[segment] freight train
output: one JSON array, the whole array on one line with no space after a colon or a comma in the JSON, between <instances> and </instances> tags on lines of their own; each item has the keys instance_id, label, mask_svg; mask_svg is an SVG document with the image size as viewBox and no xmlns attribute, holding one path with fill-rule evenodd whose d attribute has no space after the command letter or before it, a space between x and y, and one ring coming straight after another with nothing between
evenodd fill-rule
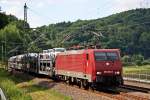
<instances>
[{"instance_id":1,"label":"freight train","mask_svg":"<svg viewBox=\"0 0 150 100\"><path fill-rule=\"evenodd\" d=\"M90 87L94 88L92 87L111 86L109 87L114 86L116 87L123 84L122 71L122 64L120 58L120 53L119 49L91 49L75 50L71 50L67 51L64 49L57 49L61 51L56 53L52 50L48 50L51 52L38 53L40 54L34 53L30 53L11 57L8 61L8 67L11 71L15 70L19 70L27 72L32 72L38 74L42 74L50 76L52 78L59 79L57 80L62 80L70 84L76 84L80 87L88 88Z\"/></svg>"}]
</instances>

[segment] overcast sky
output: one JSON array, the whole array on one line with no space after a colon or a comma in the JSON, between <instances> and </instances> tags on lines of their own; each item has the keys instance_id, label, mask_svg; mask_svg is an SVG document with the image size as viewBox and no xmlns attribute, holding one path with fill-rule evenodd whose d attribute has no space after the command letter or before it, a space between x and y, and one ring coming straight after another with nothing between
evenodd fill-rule
<instances>
[{"instance_id":1,"label":"overcast sky","mask_svg":"<svg viewBox=\"0 0 150 100\"><path fill-rule=\"evenodd\" d=\"M146 7L150 7L150 0L0 0L0 5L3 11L4 11L8 14L12 14L17 16L19 19L23 19L23 7L25 2L27 3L28 9L28 21L31 27L35 27L39 26L46 25L53 23L56 23L64 21L75 21L79 19L83 20L88 19L93 19L100 18L113 14L124 11L137 8Z\"/></svg>"}]
</instances>

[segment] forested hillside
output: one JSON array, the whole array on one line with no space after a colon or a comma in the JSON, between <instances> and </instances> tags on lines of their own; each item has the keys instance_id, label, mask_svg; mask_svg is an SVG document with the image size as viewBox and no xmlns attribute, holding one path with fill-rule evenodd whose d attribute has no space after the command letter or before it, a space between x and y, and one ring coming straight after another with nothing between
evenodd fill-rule
<instances>
[{"instance_id":1,"label":"forested hillside","mask_svg":"<svg viewBox=\"0 0 150 100\"><path fill-rule=\"evenodd\" d=\"M24 51L37 52L41 51L42 49L46 49L54 47L70 47L74 45L100 44L102 45L102 48L117 48L121 49L122 53L122 55L140 55L145 57L145 59L149 58L150 56L150 9L135 9L137 10L132 10L116 14L103 18L92 20L79 20L75 22L63 22L55 24L51 24L47 26L38 27L36 30L28 29L23 30L23 21L21 21L13 17L13 21L9 19L10 15L9 17L5 15L0 15L0 22L2 22L2 24L0 24L0 36L1 44L6 39L7 43L6 47L8 52L7 56L13 55L17 53L23 53ZM99 37L95 35L97 33L101 35ZM6 16L6 19L2 18L2 16Z\"/></svg>"},{"instance_id":2,"label":"forested hillside","mask_svg":"<svg viewBox=\"0 0 150 100\"><path fill-rule=\"evenodd\" d=\"M24 31L24 22L21 20L17 20L19 19L12 15L7 15L4 13L0 13L0 49L1 47L0 52L0 56L1 60L3 55L3 58L11 56L16 54L23 53L23 51L27 48L25 48L27 43L25 42L30 39L29 38L28 32ZM29 25L27 23L27 25L29 29Z\"/></svg>"},{"instance_id":3,"label":"forested hillside","mask_svg":"<svg viewBox=\"0 0 150 100\"><path fill-rule=\"evenodd\" d=\"M66 47L81 44L79 45L88 44L93 44L96 42L101 44L103 48L120 48L124 55L142 54L143 55L147 58L148 57L150 57L150 30L150 9L139 9L135 10L132 10L112 15L105 18L103 18L92 20L79 20L75 22L71 23L72 22L64 22L56 24L52 24L48 26L44 26L39 28L38 31L45 33L47 33L44 39L46 43L53 47L60 45ZM97 37L90 32L95 32L99 33L101 32L103 34L98 41ZM72 34L64 41L63 42L64 39L68 34Z\"/></svg>"}]
</instances>

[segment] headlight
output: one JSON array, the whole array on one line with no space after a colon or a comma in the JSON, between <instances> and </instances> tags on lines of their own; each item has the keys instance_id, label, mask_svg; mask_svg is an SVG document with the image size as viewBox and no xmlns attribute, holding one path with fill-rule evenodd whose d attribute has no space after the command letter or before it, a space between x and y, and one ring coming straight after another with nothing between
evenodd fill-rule
<instances>
[{"instance_id":1,"label":"headlight","mask_svg":"<svg viewBox=\"0 0 150 100\"><path fill-rule=\"evenodd\" d=\"M118 71L116 71L115 74L119 75L121 73Z\"/></svg>"},{"instance_id":2,"label":"headlight","mask_svg":"<svg viewBox=\"0 0 150 100\"><path fill-rule=\"evenodd\" d=\"M101 75L103 73L101 72L97 72L97 75Z\"/></svg>"}]
</instances>

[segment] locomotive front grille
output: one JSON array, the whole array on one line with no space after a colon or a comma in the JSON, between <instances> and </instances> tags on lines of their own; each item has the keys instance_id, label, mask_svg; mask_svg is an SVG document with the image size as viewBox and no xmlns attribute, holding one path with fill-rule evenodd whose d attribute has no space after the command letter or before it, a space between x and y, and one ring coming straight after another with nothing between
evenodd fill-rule
<instances>
[{"instance_id":1,"label":"locomotive front grille","mask_svg":"<svg viewBox=\"0 0 150 100\"><path fill-rule=\"evenodd\" d=\"M123 83L124 82L120 79L122 79L121 76L96 76L96 83L101 84L106 86L115 85L119 85Z\"/></svg>"},{"instance_id":2,"label":"locomotive front grille","mask_svg":"<svg viewBox=\"0 0 150 100\"><path fill-rule=\"evenodd\" d=\"M116 80L116 78L112 76L96 76L96 82L101 83L114 82L112 81Z\"/></svg>"}]
</instances>

